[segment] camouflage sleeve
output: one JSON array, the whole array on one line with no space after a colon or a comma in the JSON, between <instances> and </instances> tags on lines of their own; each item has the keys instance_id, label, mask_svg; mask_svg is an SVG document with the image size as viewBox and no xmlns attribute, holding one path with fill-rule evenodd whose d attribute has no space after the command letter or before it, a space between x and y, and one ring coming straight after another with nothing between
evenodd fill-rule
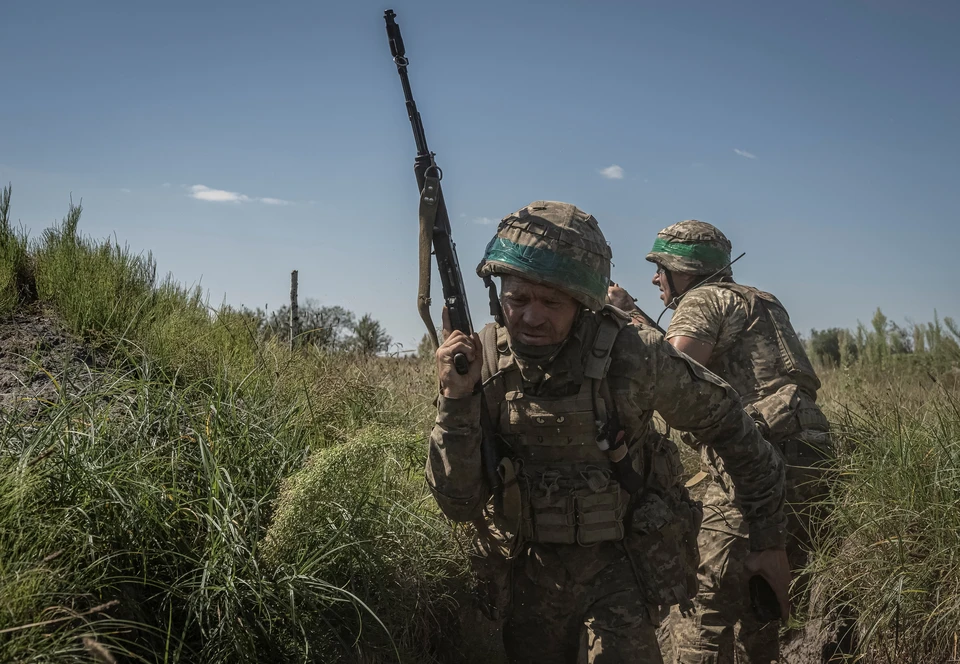
<instances>
[{"instance_id":1,"label":"camouflage sleeve","mask_svg":"<svg viewBox=\"0 0 960 664\"><path fill-rule=\"evenodd\" d=\"M631 405L639 411L657 410L668 426L693 433L699 441L712 447L722 459L726 470L734 480L741 510L749 526L751 549L756 550L785 546L784 485L784 467L780 457L769 443L763 439L749 416L743 411L739 397L729 385L675 349L655 332L627 325L621 332L614 347L609 375L610 383L618 404Z\"/></svg>"},{"instance_id":2,"label":"camouflage sleeve","mask_svg":"<svg viewBox=\"0 0 960 664\"><path fill-rule=\"evenodd\" d=\"M705 285L690 291L683 297L673 315L665 337L669 339L680 336L685 336L713 345L720 354L743 332L748 321L748 313L745 302L739 295L727 289Z\"/></svg>"},{"instance_id":3,"label":"camouflage sleeve","mask_svg":"<svg viewBox=\"0 0 960 664\"><path fill-rule=\"evenodd\" d=\"M443 513L453 521L469 521L481 517L489 495L482 473L480 413L481 400L479 395L456 399L446 398L440 395L438 405L438 412L435 424L430 434L428 456L426 466L426 479L432 493Z\"/></svg>"}]
</instances>

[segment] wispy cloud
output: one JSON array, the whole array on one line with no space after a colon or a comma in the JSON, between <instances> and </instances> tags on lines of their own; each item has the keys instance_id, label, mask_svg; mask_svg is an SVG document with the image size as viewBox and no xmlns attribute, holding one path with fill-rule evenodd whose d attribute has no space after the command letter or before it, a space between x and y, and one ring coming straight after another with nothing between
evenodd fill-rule
<instances>
[{"instance_id":1,"label":"wispy cloud","mask_svg":"<svg viewBox=\"0 0 960 664\"><path fill-rule=\"evenodd\" d=\"M487 217L477 217L472 220L474 224L484 225L488 225L495 224L499 223L499 220Z\"/></svg>"},{"instance_id":2,"label":"wispy cloud","mask_svg":"<svg viewBox=\"0 0 960 664\"><path fill-rule=\"evenodd\" d=\"M615 164L599 170L600 174L605 178L619 180L624 178L624 169L618 165Z\"/></svg>"},{"instance_id":3,"label":"wispy cloud","mask_svg":"<svg viewBox=\"0 0 960 664\"><path fill-rule=\"evenodd\" d=\"M213 189L204 185L197 184L189 187L191 197L198 200L213 202L244 203L249 202L259 202L270 205L291 205L292 202L282 199L267 197L251 197L241 193L218 189Z\"/></svg>"},{"instance_id":4,"label":"wispy cloud","mask_svg":"<svg viewBox=\"0 0 960 664\"><path fill-rule=\"evenodd\" d=\"M740 156L750 159L757 159L756 155L753 154L744 150L734 148L733 152Z\"/></svg>"},{"instance_id":5,"label":"wispy cloud","mask_svg":"<svg viewBox=\"0 0 960 664\"><path fill-rule=\"evenodd\" d=\"M173 185L170 184L172 183L166 182L162 184L163 189L164 188L169 188Z\"/></svg>"},{"instance_id":6,"label":"wispy cloud","mask_svg":"<svg viewBox=\"0 0 960 664\"><path fill-rule=\"evenodd\" d=\"M248 196L234 192L216 189L212 189L204 185L197 184L189 187L191 192L190 196L199 200L214 202L247 202L251 200Z\"/></svg>"},{"instance_id":7,"label":"wispy cloud","mask_svg":"<svg viewBox=\"0 0 960 664\"><path fill-rule=\"evenodd\" d=\"M127 194L131 193L132 190L128 188L121 188L120 191Z\"/></svg>"}]
</instances>

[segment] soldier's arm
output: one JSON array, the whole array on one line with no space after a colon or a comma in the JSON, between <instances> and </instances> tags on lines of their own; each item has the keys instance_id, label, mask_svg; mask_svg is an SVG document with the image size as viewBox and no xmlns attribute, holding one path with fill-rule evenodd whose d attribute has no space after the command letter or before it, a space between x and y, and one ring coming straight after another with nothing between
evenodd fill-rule
<instances>
[{"instance_id":1,"label":"soldier's arm","mask_svg":"<svg viewBox=\"0 0 960 664\"><path fill-rule=\"evenodd\" d=\"M468 521L479 518L490 494L483 477L481 449L482 434L480 420L481 399L479 394L474 394L474 386L481 382L482 346L478 336L450 330L448 317L444 311L445 339L436 353L440 389L437 418L430 436L426 473L426 479L433 495L444 514L454 521ZM469 363L469 371L462 375L455 369L454 358L459 353L465 355Z\"/></svg>"},{"instance_id":2,"label":"soldier's arm","mask_svg":"<svg viewBox=\"0 0 960 664\"><path fill-rule=\"evenodd\" d=\"M667 340L671 345L697 362L705 366L709 361L714 347L714 343L705 342L686 336L675 336Z\"/></svg>"},{"instance_id":3,"label":"soldier's arm","mask_svg":"<svg viewBox=\"0 0 960 664\"><path fill-rule=\"evenodd\" d=\"M761 437L749 416L743 411L739 397L729 385L679 352L655 333L628 325L618 337L610 370L611 388L617 391L620 399L627 397L640 409L656 409L669 426L692 433L701 442L714 448L724 462L724 467L735 481L741 509L749 526L751 550L785 547L784 484L784 468L781 460L771 445Z\"/></svg>"},{"instance_id":4,"label":"soldier's arm","mask_svg":"<svg viewBox=\"0 0 960 664\"><path fill-rule=\"evenodd\" d=\"M673 346L704 366L708 364L717 345L726 339L726 345L741 335L747 323L747 312L741 297L733 292L709 285L705 285L688 292L681 301L673 316L665 337Z\"/></svg>"},{"instance_id":5,"label":"soldier's arm","mask_svg":"<svg viewBox=\"0 0 960 664\"><path fill-rule=\"evenodd\" d=\"M428 457L426 467L426 479L433 495L444 514L453 521L470 521L482 516L484 507L489 497L489 491L483 478L481 454L480 395L474 395L458 398L449 398L442 395L439 397L437 418L430 435Z\"/></svg>"}]
</instances>

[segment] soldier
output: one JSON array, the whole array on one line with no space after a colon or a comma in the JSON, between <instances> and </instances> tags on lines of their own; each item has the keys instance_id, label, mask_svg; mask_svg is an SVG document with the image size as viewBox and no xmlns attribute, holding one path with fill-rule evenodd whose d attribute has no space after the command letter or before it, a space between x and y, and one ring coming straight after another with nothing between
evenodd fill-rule
<instances>
[{"instance_id":1,"label":"soldier","mask_svg":"<svg viewBox=\"0 0 960 664\"><path fill-rule=\"evenodd\" d=\"M444 341L436 353L440 393L426 468L427 482L442 511L454 521L479 523L477 563L488 572L485 587L509 598L509 606L502 603L504 647L512 662L662 662L656 636L660 606L687 605L696 592L696 532L702 513L680 484L682 469L677 448L667 439L651 435L650 420L655 409L676 429L694 432L722 462L735 482L749 532L747 564L771 583L785 612L789 569L784 548L783 463L770 444L765 442L730 386L671 347L656 330L629 324L628 316L604 304L609 284L611 252L594 218L570 204L539 200L503 218L476 272L483 277L501 277L501 320L470 336L447 328ZM487 409L501 445L502 500L494 501L482 468L480 380ZM452 358L462 352L470 362L467 375L458 375Z\"/></svg>"},{"instance_id":2,"label":"soldier","mask_svg":"<svg viewBox=\"0 0 960 664\"><path fill-rule=\"evenodd\" d=\"M815 402L820 383L782 304L771 294L733 282L730 265L731 243L718 229L707 223L689 219L662 230L646 258L658 266L652 281L660 289L662 302L675 310L665 337L669 343L729 383L738 393L765 438L775 445L786 461L788 533L787 549L792 571L804 567L813 513L826 490L826 465L832 453L828 422ZM696 613L675 619L672 636L679 663L688 664L733 662L736 648L739 662L768 664L779 659L779 626L776 621L761 623L751 609L746 561L749 551L745 518L751 508L742 503L742 492L733 488L728 466L697 433L703 471L695 480L711 479L704 496L704 516L699 541L701 557ZM608 301L627 310L636 309L631 297L619 287L611 287Z\"/></svg>"}]
</instances>

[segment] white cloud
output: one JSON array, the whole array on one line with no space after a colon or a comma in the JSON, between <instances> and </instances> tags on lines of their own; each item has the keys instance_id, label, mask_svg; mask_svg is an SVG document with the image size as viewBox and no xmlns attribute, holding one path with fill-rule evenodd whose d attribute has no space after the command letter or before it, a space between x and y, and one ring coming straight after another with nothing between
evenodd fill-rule
<instances>
[{"instance_id":1,"label":"white cloud","mask_svg":"<svg viewBox=\"0 0 960 664\"><path fill-rule=\"evenodd\" d=\"M604 178L611 179L615 179L619 180L624 178L624 169L618 165L614 164L599 171Z\"/></svg>"},{"instance_id":2,"label":"white cloud","mask_svg":"<svg viewBox=\"0 0 960 664\"><path fill-rule=\"evenodd\" d=\"M473 219L473 223L481 225L488 225L495 224L499 223L499 220L487 217L478 217Z\"/></svg>"},{"instance_id":3,"label":"white cloud","mask_svg":"<svg viewBox=\"0 0 960 664\"><path fill-rule=\"evenodd\" d=\"M170 184L172 183L166 182L162 184L163 189L164 188L169 188L173 185Z\"/></svg>"},{"instance_id":4,"label":"white cloud","mask_svg":"<svg viewBox=\"0 0 960 664\"><path fill-rule=\"evenodd\" d=\"M121 188L120 191L127 194L131 193L131 189L127 188Z\"/></svg>"},{"instance_id":5,"label":"white cloud","mask_svg":"<svg viewBox=\"0 0 960 664\"><path fill-rule=\"evenodd\" d=\"M757 159L756 155L746 151L734 148L733 151L738 155L750 159Z\"/></svg>"},{"instance_id":6,"label":"white cloud","mask_svg":"<svg viewBox=\"0 0 960 664\"><path fill-rule=\"evenodd\" d=\"M251 200L248 196L234 192L216 189L212 189L204 185L198 185L190 186L191 197L200 200L214 202L247 202Z\"/></svg>"},{"instance_id":7,"label":"white cloud","mask_svg":"<svg viewBox=\"0 0 960 664\"><path fill-rule=\"evenodd\" d=\"M195 199L211 202L221 202L242 203L255 201L270 205L291 205L292 202L282 199L267 197L258 198L235 192L224 190L210 188L204 185L197 184L189 187L191 192L190 196Z\"/></svg>"}]
</instances>

